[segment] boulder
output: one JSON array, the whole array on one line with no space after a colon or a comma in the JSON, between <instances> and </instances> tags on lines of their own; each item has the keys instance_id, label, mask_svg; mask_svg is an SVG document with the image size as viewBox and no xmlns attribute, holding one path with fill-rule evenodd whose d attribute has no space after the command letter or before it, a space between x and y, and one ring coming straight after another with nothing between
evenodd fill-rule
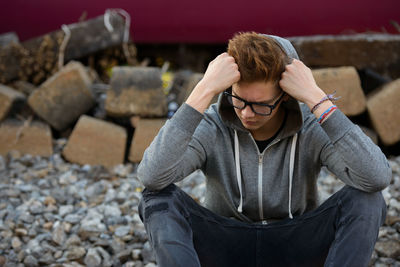
<instances>
[{"instance_id":1,"label":"boulder","mask_svg":"<svg viewBox=\"0 0 400 267\"><path fill-rule=\"evenodd\" d=\"M140 162L146 149L151 143L159 131L166 121L165 119L140 119L135 130L130 149L129 160L133 162Z\"/></svg>"},{"instance_id":2,"label":"boulder","mask_svg":"<svg viewBox=\"0 0 400 267\"><path fill-rule=\"evenodd\" d=\"M400 109L398 108L400 101L400 79L396 80L386 84L378 90L368 95L367 105L369 116L374 128L377 132L380 138L385 145L392 145L400 141Z\"/></svg>"},{"instance_id":3,"label":"boulder","mask_svg":"<svg viewBox=\"0 0 400 267\"><path fill-rule=\"evenodd\" d=\"M361 82L357 72L354 67L340 67L338 68L330 68L316 69L312 71L312 72L317 84L325 93L330 94L336 91L336 97L341 97L336 103L339 109L345 114L349 116L359 115L366 110L366 100L365 96L361 87Z\"/></svg>"},{"instance_id":4,"label":"boulder","mask_svg":"<svg viewBox=\"0 0 400 267\"><path fill-rule=\"evenodd\" d=\"M104 121L84 115L82 115L75 126L62 154L68 161L80 164L101 165L108 167L112 167L124 162L125 149L127 136L126 130L124 128L109 122Z\"/></svg>"},{"instance_id":5,"label":"boulder","mask_svg":"<svg viewBox=\"0 0 400 267\"><path fill-rule=\"evenodd\" d=\"M116 117L129 117L134 115L138 115L142 117L161 117L166 115L167 111L167 102L165 94L163 90L161 75L161 71L159 68L151 67L114 67L112 71L112 76L110 82L111 89L107 93L105 108L108 115Z\"/></svg>"},{"instance_id":6,"label":"boulder","mask_svg":"<svg viewBox=\"0 0 400 267\"><path fill-rule=\"evenodd\" d=\"M94 97L90 89L91 81L84 66L78 62L71 62L45 82L29 96L28 102L30 106L36 114L49 123L51 126L60 131L65 129L79 118L83 114L86 112L95 104Z\"/></svg>"},{"instance_id":7,"label":"boulder","mask_svg":"<svg viewBox=\"0 0 400 267\"><path fill-rule=\"evenodd\" d=\"M12 119L9 119L0 124L0 155L5 156L9 151L16 150L24 154L28 154L48 157L53 154L52 137L50 126L40 121L24 122Z\"/></svg>"},{"instance_id":8,"label":"boulder","mask_svg":"<svg viewBox=\"0 0 400 267\"><path fill-rule=\"evenodd\" d=\"M25 102L26 98L25 95L7 86L1 85L0 86L0 121L1 121L6 118L9 113L12 109L20 104Z\"/></svg>"}]
</instances>

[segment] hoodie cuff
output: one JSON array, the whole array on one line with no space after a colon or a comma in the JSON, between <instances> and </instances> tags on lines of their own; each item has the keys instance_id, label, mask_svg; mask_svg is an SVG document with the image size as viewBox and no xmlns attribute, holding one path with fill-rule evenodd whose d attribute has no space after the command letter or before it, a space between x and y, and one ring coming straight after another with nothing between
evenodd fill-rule
<instances>
[{"instance_id":1,"label":"hoodie cuff","mask_svg":"<svg viewBox=\"0 0 400 267\"><path fill-rule=\"evenodd\" d=\"M329 137L332 142L334 143L344 136L347 132L351 130L351 128L355 126L354 125L353 123L341 110L337 109L324 121L321 125L324 130Z\"/></svg>"},{"instance_id":2,"label":"hoodie cuff","mask_svg":"<svg viewBox=\"0 0 400 267\"><path fill-rule=\"evenodd\" d=\"M170 123L181 130L189 133L192 134L194 133L197 127L203 118L203 114L198 111L189 105L185 103L184 102L181 106L173 116L170 120Z\"/></svg>"}]
</instances>

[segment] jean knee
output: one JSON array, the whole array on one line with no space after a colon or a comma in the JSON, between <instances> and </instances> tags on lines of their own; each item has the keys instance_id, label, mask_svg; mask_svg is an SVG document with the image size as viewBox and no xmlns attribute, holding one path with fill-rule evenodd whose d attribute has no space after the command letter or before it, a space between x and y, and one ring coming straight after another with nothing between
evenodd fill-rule
<instances>
[{"instance_id":1,"label":"jean knee","mask_svg":"<svg viewBox=\"0 0 400 267\"><path fill-rule=\"evenodd\" d=\"M343 201L348 203L353 209L357 214L363 215L376 217L375 216L381 217L380 216L384 219L386 216L386 204L382 194L380 191L376 192L366 192L353 188L349 187L348 191L344 200Z\"/></svg>"}]
</instances>

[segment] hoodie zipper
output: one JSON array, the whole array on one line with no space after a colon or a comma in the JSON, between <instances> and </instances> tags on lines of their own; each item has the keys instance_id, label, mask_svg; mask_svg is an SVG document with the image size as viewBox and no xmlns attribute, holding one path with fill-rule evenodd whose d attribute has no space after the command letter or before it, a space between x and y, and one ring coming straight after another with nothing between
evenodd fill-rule
<instances>
[{"instance_id":1,"label":"hoodie zipper","mask_svg":"<svg viewBox=\"0 0 400 267\"><path fill-rule=\"evenodd\" d=\"M256 148L256 150L258 154L258 194L259 212L260 220L264 223L262 224L266 224L268 223L264 220L263 207L263 178L262 180L263 174L263 159L264 155L268 148L277 143L281 140L279 139L278 139L271 143L266 147L262 153L259 152L258 147L251 133L249 133L250 136Z\"/></svg>"}]
</instances>

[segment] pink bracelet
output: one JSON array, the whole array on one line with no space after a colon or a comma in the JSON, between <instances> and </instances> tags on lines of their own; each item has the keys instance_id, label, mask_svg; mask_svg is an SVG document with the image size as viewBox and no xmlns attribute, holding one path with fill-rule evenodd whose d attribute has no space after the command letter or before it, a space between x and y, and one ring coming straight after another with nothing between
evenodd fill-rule
<instances>
[{"instance_id":1,"label":"pink bracelet","mask_svg":"<svg viewBox=\"0 0 400 267\"><path fill-rule=\"evenodd\" d=\"M324 102L329 100L333 102L334 102L339 99L341 98L339 97L334 97L335 93L336 95L336 90L333 94L329 94L325 96L315 105L313 107L311 110L311 111L313 114L315 110Z\"/></svg>"}]
</instances>

